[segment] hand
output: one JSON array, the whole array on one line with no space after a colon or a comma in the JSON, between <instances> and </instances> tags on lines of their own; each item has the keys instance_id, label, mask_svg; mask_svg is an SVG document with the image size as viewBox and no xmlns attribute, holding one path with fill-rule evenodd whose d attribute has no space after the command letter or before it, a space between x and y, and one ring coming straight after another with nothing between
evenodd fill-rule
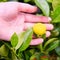
<instances>
[{"instance_id":1,"label":"hand","mask_svg":"<svg viewBox=\"0 0 60 60\"><path fill-rule=\"evenodd\" d=\"M32 6L28 4L16 2L5 2L3 3L4 2L0 3L0 39L7 41L9 41L13 33L16 32L17 34L21 32L29 27L33 26L34 23L39 22L44 22L47 23L45 22L49 23L51 19L48 17L42 16L38 16L30 14L31 13L33 13L37 11L37 7L36 6ZM37 38L39 39L32 39L31 44L32 45L34 45L39 44L43 42L43 39L41 38ZM53 29L53 25L51 24L45 24L47 29L48 30L52 30ZM46 31L46 37L50 36L51 33L48 31ZM26 14L26 12L27 12L27 13ZM28 15L28 13L29 13L29 14ZM32 22L33 22L33 23L32 24Z\"/></svg>"}]
</instances>

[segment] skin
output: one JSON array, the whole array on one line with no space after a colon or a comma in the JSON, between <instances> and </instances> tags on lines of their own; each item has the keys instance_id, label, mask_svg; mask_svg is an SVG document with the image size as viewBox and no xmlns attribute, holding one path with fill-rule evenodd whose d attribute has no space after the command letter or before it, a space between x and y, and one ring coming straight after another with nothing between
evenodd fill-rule
<instances>
[{"instance_id":1,"label":"skin","mask_svg":"<svg viewBox=\"0 0 60 60\"><path fill-rule=\"evenodd\" d=\"M0 3L0 38L1 40L10 41L10 39L13 33L16 32L17 34L21 32L34 25L34 23L39 22L45 23L43 22L47 23L46 22L48 23L52 20L48 17L44 16L37 16L30 13L34 13L39 9L35 6L32 6L28 4L17 2L3 2L5 3ZM43 39L41 38L37 39L32 39L31 43L30 44L30 45L35 45L39 44L43 42ZM51 24L45 24L47 29L47 30L51 30L53 29L53 25ZM46 34L47 35L48 35L47 31ZM38 42L36 43L34 44L34 42ZM50 34L51 34L49 31L48 31L49 33ZM49 26L49 27L48 28L48 26ZM46 35L46 37L47 37L47 36ZM50 36L50 35L49 35L49 36Z\"/></svg>"}]
</instances>

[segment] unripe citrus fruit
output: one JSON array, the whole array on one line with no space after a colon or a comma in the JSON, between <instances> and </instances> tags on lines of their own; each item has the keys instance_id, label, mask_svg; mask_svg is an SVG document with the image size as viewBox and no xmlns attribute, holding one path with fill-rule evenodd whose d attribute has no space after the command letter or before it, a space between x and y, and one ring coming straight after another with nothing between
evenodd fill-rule
<instances>
[{"instance_id":1,"label":"unripe citrus fruit","mask_svg":"<svg viewBox=\"0 0 60 60\"><path fill-rule=\"evenodd\" d=\"M34 23L33 29L34 33L38 35L42 35L46 33L46 26L42 23L36 23L35 25Z\"/></svg>"}]
</instances>

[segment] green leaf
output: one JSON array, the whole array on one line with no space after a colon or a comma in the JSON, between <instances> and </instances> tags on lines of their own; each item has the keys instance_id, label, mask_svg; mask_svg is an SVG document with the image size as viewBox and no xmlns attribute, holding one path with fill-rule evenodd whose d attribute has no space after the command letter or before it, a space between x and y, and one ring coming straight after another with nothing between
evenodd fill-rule
<instances>
[{"instance_id":1,"label":"green leaf","mask_svg":"<svg viewBox=\"0 0 60 60\"><path fill-rule=\"evenodd\" d=\"M60 26L57 25L53 28L55 29L51 32L51 36L54 37L59 36L60 32ZM56 26L57 26L57 27L56 28Z\"/></svg>"},{"instance_id":2,"label":"green leaf","mask_svg":"<svg viewBox=\"0 0 60 60\"><path fill-rule=\"evenodd\" d=\"M59 46L59 40L55 41L54 42L50 44L49 49L48 47L46 51L48 52L51 51Z\"/></svg>"},{"instance_id":3,"label":"green leaf","mask_svg":"<svg viewBox=\"0 0 60 60\"><path fill-rule=\"evenodd\" d=\"M54 19L53 18L52 23L60 23L60 15L58 16Z\"/></svg>"},{"instance_id":4,"label":"green leaf","mask_svg":"<svg viewBox=\"0 0 60 60\"><path fill-rule=\"evenodd\" d=\"M40 53L36 53L38 52L34 53L30 58L30 60L40 60Z\"/></svg>"},{"instance_id":5,"label":"green leaf","mask_svg":"<svg viewBox=\"0 0 60 60\"><path fill-rule=\"evenodd\" d=\"M19 34L18 37L19 38L18 43L15 48L17 50L22 44L24 40L25 32L23 32Z\"/></svg>"},{"instance_id":6,"label":"green leaf","mask_svg":"<svg viewBox=\"0 0 60 60\"><path fill-rule=\"evenodd\" d=\"M7 57L8 55L8 51L9 51L7 47L4 45L3 44L0 48L0 55L3 56Z\"/></svg>"},{"instance_id":7,"label":"green leaf","mask_svg":"<svg viewBox=\"0 0 60 60\"><path fill-rule=\"evenodd\" d=\"M46 0L50 3L52 3L53 0Z\"/></svg>"},{"instance_id":8,"label":"green leaf","mask_svg":"<svg viewBox=\"0 0 60 60\"><path fill-rule=\"evenodd\" d=\"M44 50L48 45L48 44L52 43L54 41L58 39L56 38L51 38L53 39L49 39L44 45Z\"/></svg>"},{"instance_id":9,"label":"green leaf","mask_svg":"<svg viewBox=\"0 0 60 60\"><path fill-rule=\"evenodd\" d=\"M24 2L28 2L32 0L24 0Z\"/></svg>"},{"instance_id":10,"label":"green leaf","mask_svg":"<svg viewBox=\"0 0 60 60\"><path fill-rule=\"evenodd\" d=\"M7 46L7 47L10 51L12 47L10 42L4 41L1 42L6 46Z\"/></svg>"},{"instance_id":11,"label":"green leaf","mask_svg":"<svg viewBox=\"0 0 60 60\"><path fill-rule=\"evenodd\" d=\"M20 54L18 51L18 58L19 56L20 60L24 60L25 56L22 51L21 53L20 51Z\"/></svg>"},{"instance_id":12,"label":"green leaf","mask_svg":"<svg viewBox=\"0 0 60 60\"><path fill-rule=\"evenodd\" d=\"M60 6L56 6L58 7L54 10L56 11L53 11L53 14L52 18L54 19L58 16L60 15L59 11L60 13Z\"/></svg>"},{"instance_id":13,"label":"green leaf","mask_svg":"<svg viewBox=\"0 0 60 60\"><path fill-rule=\"evenodd\" d=\"M15 33L14 33L11 38L10 41L11 39L11 44L14 48L17 44L18 42L18 35Z\"/></svg>"},{"instance_id":14,"label":"green leaf","mask_svg":"<svg viewBox=\"0 0 60 60\"><path fill-rule=\"evenodd\" d=\"M60 6L58 6L55 10L54 12L53 10L52 20L53 18L52 22L55 23L59 23L60 21Z\"/></svg>"},{"instance_id":15,"label":"green leaf","mask_svg":"<svg viewBox=\"0 0 60 60\"><path fill-rule=\"evenodd\" d=\"M0 2L5 2L9 0L7 0L0 0Z\"/></svg>"},{"instance_id":16,"label":"green leaf","mask_svg":"<svg viewBox=\"0 0 60 60\"><path fill-rule=\"evenodd\" d=\"M33 28L29 29L25 32L25 34L23 38L24 38L24 42L23 43L19 49L19 51L23 51L27 49L30 44L30 43L32 39L32 35L33 33L32 29Z\"/></svg>"},{"instance_id":17,"label":"green leaf","mask_svg":"<svg viewBox=\"0 0 60 60\"><path fill-rule=\"evenodd\" d=\"M53 18L52 22L55 23L59 23L60 21L60 0L53 0L52 5L53 9L53 13L52 18Z\"/></svg>"},{"instance_id":18,"label":"green leaf","mask_svg":"<svg viewBox=\"0 0 60 60\"><path fill-rule=\"evenodd\" d=\"M28 60L30 59L29 55L25 52L25 59ZM29 52L28 51L28 53L29 53Z\"/></svg>"},{"instance_id":19,"label":"green leaf","mask_svg":"<svg viewBox=\"0 0 60 60\"><path fill-rule=\"evenodd\" d=\"M58 55L60 56L60 47L57 47L55 50Z\"/></svg>"},{"instance_id":20,"label":"green leaf","mask_svg":"<svg viewBox=\"0 0 60 60\"><path fill-rule=\"evenodd\" d=\"M12 56L11 60L19 60L16 55L12 52L11 51Z\"/></svg>"},{"instance_id":21,"label":"green leaf","mask_svg":"<svg viewBox=\"0 0 60 60\"><path fill-rule=\"evenodd\" d=\"M49 9L49 6L46 0L34 0L36 4L42 11L44 15L49 16L49 11L50 13Z\"/></svg>"},{"instance_id":22,"label":"green leaf","mask_svg":"<svg viewBox=\"0 0 60 60\"><path fill-rule=\"evenodd\" d=\"M59 5L60 7L60 0L53 0L52 5L54 11Z\"/></svg>"},{"instance_id":23,"label":"green leaf","mask_svg":"<svg viewBox=\"0 0 60 60\"><path fill-rule=\"evenodd\" d=\"M0 47L3 45L2 40L0 40Z\"/></svg>"},{"instance_id":24,"label":"green leaf","mask_svg":"<svg viewBox=\"0 0 60 60\"><path fill-rule=\"evenodd\" d=\"M30 58L30 60L37 60L36 56L34 55L33 54Z\"/></svg>"}]
</instances>

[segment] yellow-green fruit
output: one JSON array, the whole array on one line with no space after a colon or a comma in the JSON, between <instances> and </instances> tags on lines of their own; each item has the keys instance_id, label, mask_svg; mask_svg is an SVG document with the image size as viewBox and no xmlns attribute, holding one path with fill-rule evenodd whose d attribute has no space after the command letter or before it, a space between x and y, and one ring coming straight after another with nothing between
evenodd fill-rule
<instances>
[{"instance_id":1,"label":"yellow-green fruit","mask_svg":"<svg viewBox=\"0 0 60 60\"><path fill-rule=\"evenodd\" d=\"M38 35L42 35L46 33L46 26L42 23L36 23L35 25L34 23L33 29L34 33Z\"/></svg>"}]
</instances>

